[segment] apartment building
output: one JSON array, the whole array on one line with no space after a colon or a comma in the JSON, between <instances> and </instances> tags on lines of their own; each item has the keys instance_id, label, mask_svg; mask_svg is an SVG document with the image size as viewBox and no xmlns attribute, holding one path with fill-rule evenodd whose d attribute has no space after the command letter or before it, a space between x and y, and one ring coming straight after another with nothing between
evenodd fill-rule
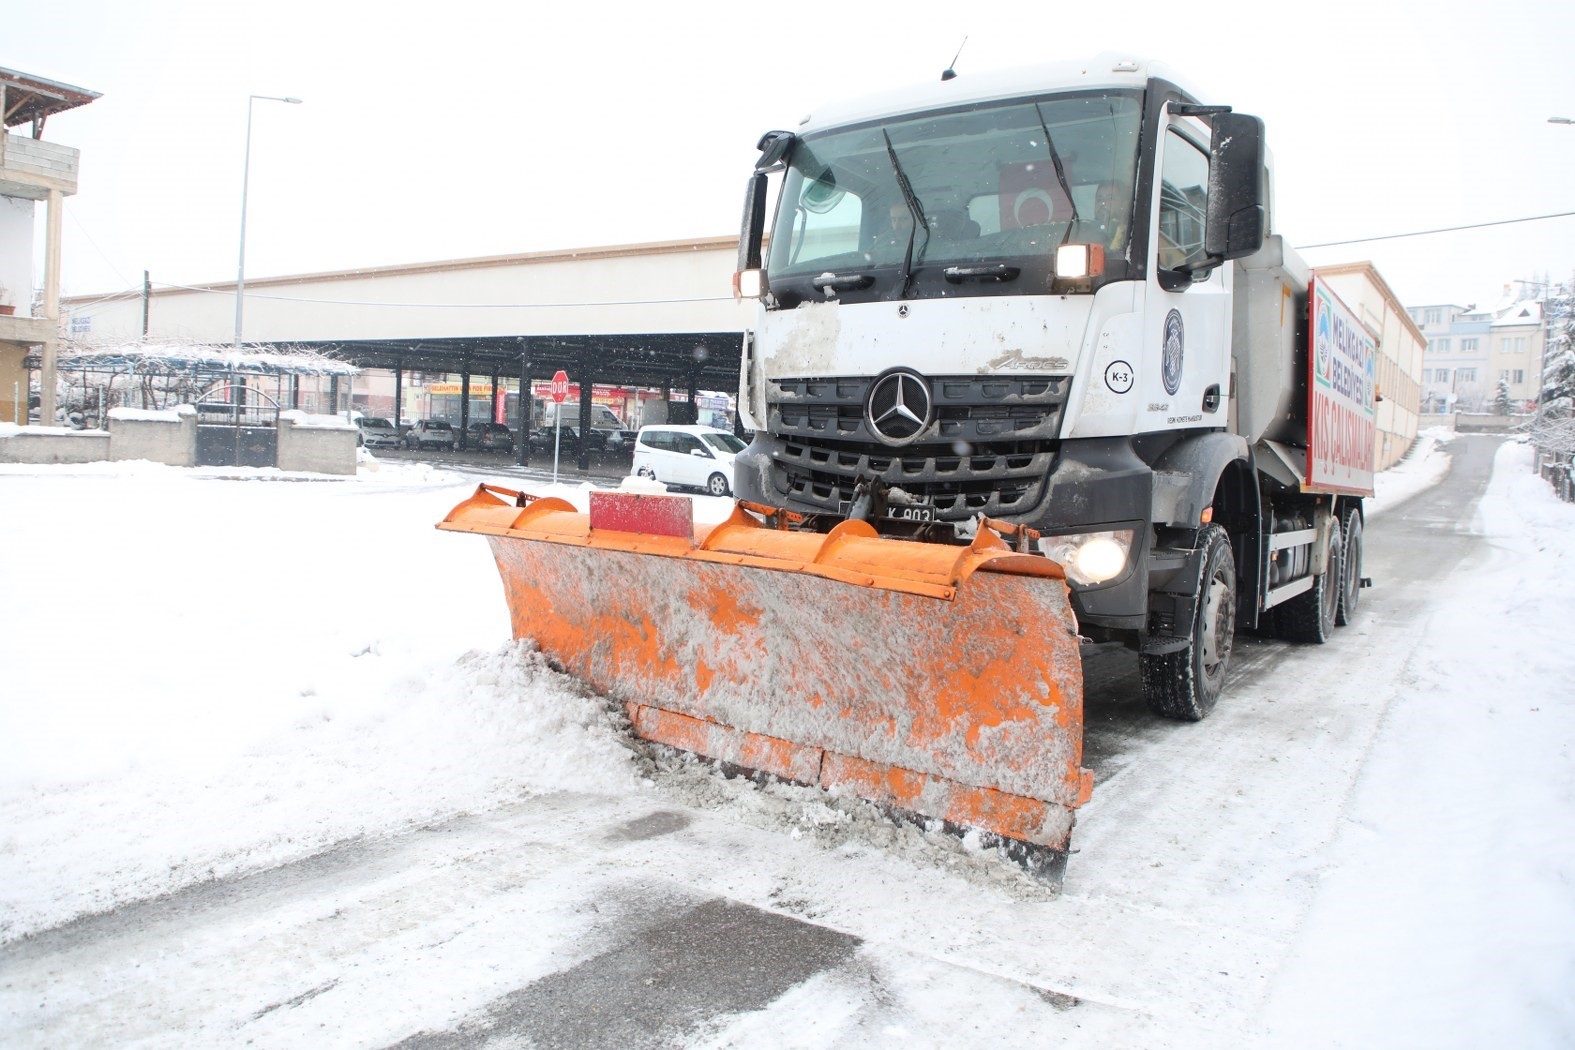
<instances>
[{"instance_id":1,"label":"apartment building","mask_svg":"<svg viewBox=\"0 0 1575 1050\"><path fill-rule=\"evenodd\" d=\"M1545 339L1542 302L1535 299L1515 297L1506 285L1504 299L1496 306L1480 309L1474 305L1432 304L1408 308L1408 312L1421 330L1426 341L1422 379L1424 413L1460 412L1489 413L1495 411L1500 381L1504 381L1513 411L1528 411L1538 396Z\"/></svg>"}]
</instances>

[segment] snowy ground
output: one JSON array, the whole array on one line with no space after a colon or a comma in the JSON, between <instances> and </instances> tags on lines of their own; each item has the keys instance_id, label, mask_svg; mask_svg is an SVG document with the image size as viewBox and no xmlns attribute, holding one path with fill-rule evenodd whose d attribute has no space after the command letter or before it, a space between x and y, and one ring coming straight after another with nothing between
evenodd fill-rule
<instances>
[{"instance_id":1,"label":"snowy ground","mask_svg":"<svg viewBox=\"0 0 1575 1050\"><path fill-rule=\"evenodd\" d=\"M703 775L656 774L619 733L605 707L513 644L487 544L431 528L475 483L440 471L372 464L350 480L123 465L0 468L0 942L17 944L74 919L199 884L310 857L339 842L387 840L465 814L498 814L556 796L631 817L685 798L721 815L701 823L730 840L729 820L785 837L814 866L817 824L846 822L846 814L788 792L787 802ZM1404 700L1374 709L1375 733L1338 826L1340 864L1256 871L1249 882L1287 885L1286 900L1312 900L1306 914L1264 917L1294 945L1266 991L1247 997L1257 1029L1281 1046L1559 1046L1575 1037L1575 917L1575 707L1568 625L1575 620L1575 514L1530 473L1527 449L1505 443L1473 526L1489 539L1489 558L1437 588L1415 651L1393 657ZM982 895L1009 926L1028 892L973 871L959 886L945 880L949 856L932 848L887 855L874 830L875 854L936 894ZM1431 434L1403 466L1382 476L1372 526L1448 470L1449 438ZM1256 949L1228 927L1156 912L1141 953L1197 958L1199 940ZM1133 1001L1086 1017L1114 1045L1196 1045L1184 1025L1154 1043L1155 1018ZM1066 895L1045 903L1067 925L1125 889L1097 861L1076 859ZM1126 787L1118 784L1084 810L1077 836L1094 855ZM936 1016L969 1011L986 992L965 980L935 985L929 1003ZM0 1043L29 1030L17 987L0 977ZM778 1001L767 1016L853 1007L809 986ZM792 910L843 929L835 889ZM745 1017L710 1045L747 1045L766 1034ZM797 1046L838 1046L835 1023L806 1027ZM912 929L861 931L912 948ZM1119 971L1122 945L1111 944L1102 965ZM935 897L935 924L947 925L946 900ZM716 516L721 505L699 499L697 514ZM1122 1009L1144 1020L1124 1029Z\"/></svg>"}]
</instances>

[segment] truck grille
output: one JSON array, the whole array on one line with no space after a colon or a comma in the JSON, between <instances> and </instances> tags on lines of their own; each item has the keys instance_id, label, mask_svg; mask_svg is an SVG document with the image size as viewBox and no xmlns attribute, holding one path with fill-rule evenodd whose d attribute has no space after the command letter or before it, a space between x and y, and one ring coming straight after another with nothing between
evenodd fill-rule
<instances>
[{"instance_id":1,"label":"truck grille","mask_svg":"<svg viewBox=\"0 0 1575 1050\"><path fill-rule=\"evenodd\" d=\"M934 506L942 520L964 520L980 513L994 517L1025 513L1038 503L1053 463L1070 377L931 376L936 425L924 439L897 449L882 442L869 431L864 411L873 377L775 380L770 383L770 429L778 438L772 465L779 491L785 486L792 501L837 514L851 498L858 476L875 476Z\"/></svg>"}]
</instances>

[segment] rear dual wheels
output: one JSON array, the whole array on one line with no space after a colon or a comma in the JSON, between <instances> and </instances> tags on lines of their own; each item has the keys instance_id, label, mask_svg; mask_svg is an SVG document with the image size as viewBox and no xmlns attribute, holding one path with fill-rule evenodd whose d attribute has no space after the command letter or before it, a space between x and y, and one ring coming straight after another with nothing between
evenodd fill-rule
<instances>
[{"instance_id":1,"label":"rear dual wheels","mask_svg":"<svg viewBox=\"0 0 1575 1050\"><path fill-rule=\"evenodd\" d=\"M1277 611L1276 624L1281 637L1293 641L1316 644L1327 641L1336 625L1346 584L1343 529L1337 523L1330 529L1323 572L1313 577L1313 587L1284 603Z\"/></svg>"},{"instance_id":2,"label":"rear dual wheels","mask_svg":"<svg viewBox=\"0 0 1575 1050\"><path fill-rule=\"evenodd\" d=\"M1164 717L1187 721L1199 721L1213 709L1222 691L1234 638L1237 601L1235 564L1228 534L1220 525L1208 525L1199 533L1200 560L1192 632L1187 646L1174 652L1141 655L1140 672L1144 693L1151 710Z\"/></svg>"},{"instance_id":3,"label":"rear dual wheels","mask_svg":"<svg viewBox=\"0 0 1575 1050\"><path fill-rule=\"evenodd\" d=\"M1344 547L1341 572L1340 594L1335 614L1335 623L1340 626L1348 625L1353 621L1359 601L1362 581L1363 521L1360 510L1352 508L1344 515L1341 529Z\"/></svg>"}]
</instances>

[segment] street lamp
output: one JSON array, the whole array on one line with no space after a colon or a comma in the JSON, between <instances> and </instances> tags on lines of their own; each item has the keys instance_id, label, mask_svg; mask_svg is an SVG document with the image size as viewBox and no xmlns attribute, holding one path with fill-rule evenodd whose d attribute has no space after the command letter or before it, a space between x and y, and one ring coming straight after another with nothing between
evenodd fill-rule
<instances>
[{"instance_id":1,"label":"street lamp","mask_svg":"<svg viewBox=\"0 0 1575 1050\"><path fill-rule=\"evenodd\" d=\"M249 161L253 102L260 99L299 105L303 100L291 97L284 97L249 95L248 100L248 112L243 182L238 272L237 281L234 341L234 346L238 351L242 344L242 328L244 293L245 234L246 224L247 196L249 177Z\"/></svg>"},{"instance_id":2,"label":"street lamp","mask_svg":"<svg viewBox=\"0 0 1575 1050\"><path fill-rule=\"evenodd\" d=\"M1568 125L1575 124L1575 118L1565 117L1552 117L1548 119L1548 123Z\"/></svg>"}]
</instances>

